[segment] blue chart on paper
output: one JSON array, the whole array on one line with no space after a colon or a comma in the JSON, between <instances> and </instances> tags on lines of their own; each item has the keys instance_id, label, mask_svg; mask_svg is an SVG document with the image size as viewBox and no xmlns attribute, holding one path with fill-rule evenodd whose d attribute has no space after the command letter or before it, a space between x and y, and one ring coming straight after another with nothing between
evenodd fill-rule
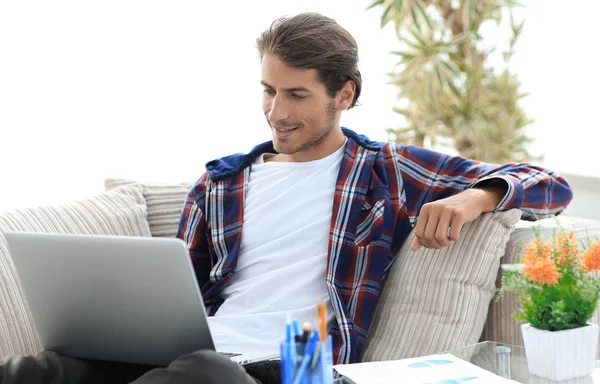
<instances>
[{"instance_id":1,"label":"blue chart on paper","mask_svg":"<svg viewBox=\"0 0 600 384\"><path fill-rule=\"evenodd\" d=\"M417 368L419 369L424 368L428 368L441 365L453 364L455 362L448 360L427 360L420 362L407 365L410 368ZM462 378L444 380L435 382L425 383L423 384L459 384L467 382L478 379L479 378L475 376L466 377Z\"/></svg>"},{"instance_id":2,"label":"blue chart on paper","mask_svg":"<svg viewBox=\"0 0 600 384\"><path fill-rule=\"evenodd\" d=\"M413 368L425 368L433 366L440 365L453 364L454 362L450 360L424 360L426 361L410 364L409 363L408 367Z\"/></svg>"}]
</instances>

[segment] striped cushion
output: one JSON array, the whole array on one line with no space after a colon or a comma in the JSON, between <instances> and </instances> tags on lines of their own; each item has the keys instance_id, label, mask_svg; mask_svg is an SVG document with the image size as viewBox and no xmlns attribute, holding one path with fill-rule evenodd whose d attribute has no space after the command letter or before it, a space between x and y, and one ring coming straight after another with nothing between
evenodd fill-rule
<instances>
[{"instance_id":1,"label":"striped cushion","mask_svg":"<svg viewBox=\"0 0 600 384\"><path fill-rule=\"evenodd\" d=\"M442 352L478 342L485 323L490 302L495 293L495 282L502 256L511 232L522 214L518 209L509 211L485 214L462 229L461 238L451 246L438 250L423 248L415 253L410 250L411 237L405 242L387 276L367 340L363 361L376 361L406 358Z\"/></svg>"},{"instance_id":2,"label":"striped cushion","mask_svg":"<svg viewBox=\"0 0 600 384\"><path fill-rule=\"evenodd\" d=\"M107 191L119 186L131 184L139 184L142 188L148 211L148 220L152 236L157 237L175 237L177 233L179 223L187 195L194 183L192 182L186 182L178 184L156 183L139 183L135 181L120 179L105 179L105 189Z\"/></svg>"},{"instance_id":3,"label":"striped cushion","mask_svg":"<svg viewBox=\"0 0 600 384\"><path fill-rule=\"evenodd\" d=\"M143 236L151 236L146 217L146 207L140 186L133 185L123 187L82 200L59 205L24 209L0 213L0 357L16 354L32 354L38 352L41 347L35 328L2 234L6 232L30 232Z\"/></svg>"}]
</instances>

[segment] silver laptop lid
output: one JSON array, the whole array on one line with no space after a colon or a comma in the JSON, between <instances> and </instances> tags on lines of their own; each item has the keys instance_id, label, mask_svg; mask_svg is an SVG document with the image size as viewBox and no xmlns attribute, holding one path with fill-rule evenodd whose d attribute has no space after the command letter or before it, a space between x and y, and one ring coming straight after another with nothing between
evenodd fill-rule
<instances>
[{"instance_id":1,"label":"silver laptop lid","mask_svg":"<svg viewBox=\"0 0 600 384\"><path fill-rule=\"evenodd\" d=\"M7 233L5 237L44 349L52 350L67 356L92 359L147 364L166 365L183 354L199 349L214 349L207 323L205 310L185 244L179 239L114 236Z\"/></svg>"}]
</instances>

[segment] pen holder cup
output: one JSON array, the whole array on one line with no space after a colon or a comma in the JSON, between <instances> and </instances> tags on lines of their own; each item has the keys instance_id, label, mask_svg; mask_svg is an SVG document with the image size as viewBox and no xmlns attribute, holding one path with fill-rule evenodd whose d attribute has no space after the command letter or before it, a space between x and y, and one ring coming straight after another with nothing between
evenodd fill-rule
<instances>
[{"instance_id":1,"label":"pen holder cup","mask_svg":"<svg viewBox=\"0 0 600 384\"><path fill-rule=\"evenodd\" d=\"M281 343L281 384L334 384L333 375L332 346L330 335L325 341L317 343L312 353L309 352L310 347L304 344L285 341Z\"/></svg>"}]
</instances>

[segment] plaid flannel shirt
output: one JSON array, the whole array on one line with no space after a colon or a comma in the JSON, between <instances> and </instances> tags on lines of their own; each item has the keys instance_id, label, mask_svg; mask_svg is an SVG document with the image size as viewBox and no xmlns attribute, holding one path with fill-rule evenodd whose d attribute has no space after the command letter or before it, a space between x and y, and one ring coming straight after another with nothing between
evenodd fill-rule
<instances>
[{"instance_id":1,"label":"plaid flannel shirt","mask_svg":"<svg viewBox=\"0 0 600 384\"><path fill-rule=\"evenodd\" d=\"M333 340L334 360L337 364L359 362L364 349L367 333L375 311L385 275L395 256L416 223L420 209L426 203L453 195L491 179L503 179L509 187L497 210L520 208L524 219L533 220L560 213L572 199L572 192L566 181L552 171L526 164L494 165L450 156L414 146L374 142L347 129L342 129L348 139L337 179L329 237L329 250L326 274L326 284L337 321L330 331ZM272 143L268 142L255 147L248 155L234 155L207 163L207 171L192 188L185 204L177 235L187 243L199 285L209 315L214 315L223 301L220 294L235 272L241 240L245 197L251 164L263 152L275 153Z\"/></svg>"}]
</instances>

